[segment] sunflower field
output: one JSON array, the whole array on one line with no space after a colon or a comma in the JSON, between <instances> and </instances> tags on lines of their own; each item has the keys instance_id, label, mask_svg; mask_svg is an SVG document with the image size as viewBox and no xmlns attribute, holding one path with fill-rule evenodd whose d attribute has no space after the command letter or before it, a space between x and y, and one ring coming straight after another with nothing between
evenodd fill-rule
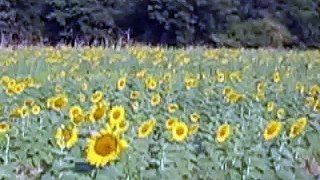
<instances>
[{"instance_id":1,"label":"sunflower field","mask_svg":"<svg viewBox=\"0 0 320 180\"><path fill-rule=\"evenodd\" d=\"M133 46L125 49L81 48L39 48L33 47L17 50L1 50L0 57L0 179L153 179L166 179L170 180L189 179L315 179L320 173L320 73L320 51L225 49L209 49L197 47L182 49L141 46Z\"/></svg>"}]
</instances>

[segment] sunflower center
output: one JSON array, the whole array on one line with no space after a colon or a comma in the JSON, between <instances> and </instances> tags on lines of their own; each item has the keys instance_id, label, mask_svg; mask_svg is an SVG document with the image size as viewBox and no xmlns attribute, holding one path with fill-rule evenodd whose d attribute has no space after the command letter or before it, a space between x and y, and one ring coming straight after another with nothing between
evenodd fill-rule
<instances>
[{"instance_id":1,"label":"sunflower center","mask_svg":"<svg viewBox=\"0 0 320 180\"><path fill-rule=\"evenodd\" d=\"M94 119L96 119L97 120L102 118L104 114L104 110L101 108L99 108L95 110L94 115L93 113Z\"/></svg>"},{"instance_id":2,"label":"sunflower center","mask_svg":"<svg viewBox=\"0 0 320 180\"><path fill-rule=\"evenodd\" d=\"M184 129L182 127L178 127L176 130L176 134L180 136L184 134Z\"/></svg>"},{"instance_id":3,"label":"sunflower center","mask_svg":"<svg viewBox=\"0 0 320 180\"><path fill-rule=\"evenodd\" d=\"M112 116L113 116L114 119L118 119L119 118L121 114L120 111L115 111Z\"/></svg>"},{"instance_id":4,"label":"sunflower center","mask_svg":"<svg viewBox=\"0 0 320 180\"><path fill-rule=\"evenodd\" d=\"M108 155L116 150L118 142L117 143L117 139L110 135L105 135L97 139L96 143L94 148L96 153L102 156L104 156Z\"/></svg>"},{"instance_id":5,"label":"sunflower center","mask_svg":"<svg viewBox=\"0 0 320 180\"><path fill-rule=\"evenodd\" d=\"M223 129L219 132L219 136L222 137L226 135L226 131L227 130Z\"/></svg>"},{"instance_id":6,"label":"sunflower center","mask_svg":"<svg viewBox=\"0 0 320 180\"><path fill-rule=\"evenodd\" d=\"M268 127L267 134L271 135L271 134L275 133L275 132L277 128L276 126L271 126L269 129Z\"/></svg>"},{"instance_id":7,"label":"sunflower center","mask_svg":"<svg viewBox=\"0 0 320 180\"><path fill-rule=\"evenodd\" d=\"M68 141L71 137L72 135L70 131L68 130L63 130L63 137L65 141Z\"/></svg>"},{"instance_id":8,"label":"sunflower center","mask_svg":"<svg viewBox=\"0 0 320 180\"><path fill-rule=\"evenodd\" d=\"M5 129L6 127L6 125L4 124L0 124L0 129Z\"/></svg>"},{"instance_id":9,"label":"sunflower center","mask_svg":"<svg viewBox=\"0 0 320 180\"><path fill-rule=\"evenodd\" d=\"M148 131L149 127L149 125L147 124L143 126L141 131L142 133L146 133Z\"/></svg>"},{"instance_id":10,"label":"sunflower center","mask_svg":"<svg viewBox=\"0 0 320 180\"><path fill-rule=\"evenodd\" d=\"M120 81L120 85L121 87L124 86L124 81Z\"/></svg>"}]
</instances>

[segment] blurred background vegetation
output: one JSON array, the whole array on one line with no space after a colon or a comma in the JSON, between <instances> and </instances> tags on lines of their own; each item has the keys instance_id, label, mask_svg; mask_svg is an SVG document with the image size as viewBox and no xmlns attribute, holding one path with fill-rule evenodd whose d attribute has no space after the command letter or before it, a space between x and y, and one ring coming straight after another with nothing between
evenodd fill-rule
<instances>
[{"instance_id":1,"label":"blurred background vegetation","mask_svg":"<svg viewBox=\"0 0 320 180\"><path fill-rule=\"evenodd\" d=\"M179 45L209 45L215 47L287 47L310 48L320 48L320 0L188 0L71 0L0 0L0 45L4 47L10 45L35 45L42 44L49 45L66 44L75 46L82 45L110 45L116 43L140 42L150 44Z\"/></svg>"}]
</instances>

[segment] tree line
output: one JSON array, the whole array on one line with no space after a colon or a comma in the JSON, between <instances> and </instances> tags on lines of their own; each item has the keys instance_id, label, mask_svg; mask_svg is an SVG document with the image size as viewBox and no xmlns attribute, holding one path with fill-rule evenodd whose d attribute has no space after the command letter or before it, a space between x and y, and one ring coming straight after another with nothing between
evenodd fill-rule
<instances>
[{"instance_id":1,"label":"tree line","mask_svg":"<svg viewBox=\"0 0 320 180\"><path fill-rule=\"evenodd\" d=\"M82 45L102 45L107 46L116 42L140 42L150 44L177 45L199 45L203 44L218 47L224 46L231 47L285 47L320 48L320 0L133 0L41 0L0 0L0 46L19 45L32 45L36 44L55 45L61 43L75 46Z\"/></svg>"}]
</instances>

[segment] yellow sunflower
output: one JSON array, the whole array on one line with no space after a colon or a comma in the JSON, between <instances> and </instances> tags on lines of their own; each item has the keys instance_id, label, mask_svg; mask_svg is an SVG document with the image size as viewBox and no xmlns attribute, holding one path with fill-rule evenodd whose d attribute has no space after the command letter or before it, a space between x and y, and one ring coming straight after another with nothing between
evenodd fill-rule
<instances>
[{"instance_id":1,"label":"yellow sunflower","mask_svg":"<svg viewBox=\"0 0 320 180\"><path fill-rule=\"evenodd\" d=\"M269 112L273 111L274 107L275 107L275 103L271 101L267 103L267 111Z\"/></svg>"},{"instance_id":2,"label":"yellow sunflower","mask_svg":"<svg viewBox=\"0 0 320 180\"><path fill-rule=\"evenodd\" d=\"M159 93L155 93L157 94L153 94L151 98L151 104L152 106L156 106L160 104L161 100L161 97Z\"/></svg>"},{"instance_id":3,"label":"yellow sunflower","mask_svg":"<svg viewBox=\"0 0 320 180\"><path fill-rule=\"evenodd\" d=\"M320 113L320 101L318 100L316 100L316 102L314 104L313 110L316 112Z\"/></svg>"},{"instance_id":4,"label":"yellow sunflower","mask_svg":"<svg viewBox=\"0 0 320 180\"><path fill-rule=\"evenodd\" d=\"M34 105L33 107L32 105L31 111L33 115L39 115L41 111L41 110L40 106L36 105Z\"/></svg>"},{"instance_id":5,"label":"yellow sunflower","mask_svg":"<svg viewBox=\"0 0 320 180\"><path fill-rule=\"evenodd\" d=\"M178 142L183 142L188 136L188 126L183 122L176 122L173 127L171 131L172 135L172 139Z\"/></svg>"},{"instance_id":6,"label":"yellow sunflower","mask_svg":"<svg viewBox=\"0 0 320 180\"><path fill-rule=\"evenodd\" d=\"M176 112L179 108L180 107L176 104L169 104L168 108L168 112L171 113L172 113Z\"/></svg>"},{"instance_id":7,"label":"yellow sunflower","mask_svg":"<svg viewBox=\"0 0 320 180\"><path fill-rule=\"evenodd\" d=\"M91 102L96 103L97 103L103 99L104 95L102 91L96 91L91 97Z\"/></svg>"},{"instance_id":8,"label":"yellow sunflower","mask_svg":"<svg viewBox=\"0 0 320 180\"><path fill-rule=\"evenodd\" d=\"M195 123L199 122L200 118L200 115L197 113L192 113L190 116L191 121L194 123Z\"/></svg>"},{"instance_id":9,"label":"yellow sunflower","mask_svg":"<svg viewBox=\"0 0 320 180\"><path fill-rule=\"evenodd\" d=\"M71 121L75 124L79 124L83 121L84 121L85 116L83 110L80 106L72 106L69 111L69 116Z\"/></svg>"},{"instance_id":10,"label":"yellow sunflower","mask_svg":"<svg viewBox=\"0 0 320 180\"><path fill-rule=\"evenodd\" d=\"M310 87L308 93L313 96L317 96L315 95L320 94L320 86L316 85L314 85Z\"/></svg>"},{"instance_id":11,"label":"yellow sunflower","mask_svg":"<svg viewBox=\"0 0 320 180\"><path fill-rule=\"evenodd\" d=\"M109 163L118 159L120 155L120 153L128 147L128 144L126 140L120 138L120 137L113 133L107 130L103 130L97 135L93 136L89 138L86 151L87 152L87 156L86 158L89 163L94 166L98 167L102 167Z\"/></svg>"},{"instance_id":12,"label":"yellow sunflower","mask_svg":"<svg viewBox=\"0 0 320 180\"><path fill-rule=\"evenodd\" d=\"M107 109L105 106L101 106L95 105L93 107L92 105L91 111L89 117L89 118L91 121L92 122L96 122L105 118L106 117Z\"/></svg>"},{"instance_id":13,"label":"yellow sunflower","mask_svg":"<svg viewBox=\"0 0 320 180\"><path fill-rule=\"evenodd\" d=\"M231 135L232 131L231 125L227 124L224 124L220 126L217 131L216 134L217 141L221 143L226 141Z\"/></svg>"},{"instance_id":14,"label":"yellow sunflower","mask_svg":"<svg viewBox=\"0 0 320 180\"><path fill-rule=\"evenodd\" d=\"M8 123L4 122L0 122L0 133L3 134L9 131L10 129L10 125Z\"/></svg>"},{"instance_id":15,"label":"yellow sunflower","mask_svg":"<svg viewBox=\"0 0 320 180\"><path fill-rule=\"evenodd\" d=\"M305 99L306 103L306 106L314 106L316 101L316 98L311 96L312 97L306 97L306 101Z\"/></svg>"},{"instance_id":16,"label":"yellow sunflower","mask_svg":"<svg viewBox=\"0 0 320 180\"><path fill-rule=\"evenodd\" d=\"M304 84L303 84L300 82L299 81L296 85L296 91L297 91L301 94L303 94L305 90L305 88Z\"/></svg>"},{"instance_id":17,"label":"yellow sunflower","mask_svg":"<svg viewBox=\"0 0 320 180\"><path fill-rule=\"evenodd\" d=\"M281 77L279 72L275 72L273 75L273 80L276 84L277 83L281 81Z\"/></svg>"},{"instance_id":18,"label":"yellow sunflower","mask_svg":"<svg viewBox=\"0 0 320 180\"><path fill-rule=\"evenodd\" d=\"M29 111L27 106L23 106L19 109L18 113L19 112L21 118L25 118L29 116Z\"/></svg>"},{"instance_id":19,"label":"yellow sunflower","mask_svg":"<svg viewBox=\"0 0 320 180\"><path fill-rule=\"evenodd\" d=\"M81 84L81 90L83 91L87 91L88 87L87 82L86 84L85 82Z\"/></svg>"},{"instance_id":20,"label":"yellow sunflower","mask_svg":"<svg viewBox=\"0 0 320 180\"><path fill-rule=\"evenodd\" d=\"M120 123L125 120L125 110L123 106L113 106L109 114L109 120L110 124L115 124L115 125Z\"/></svg>"},{"instance_id":21,"label":"yellow sunflower","mask_svg":"<svg viewBox=\"0 0 320 180\"><path fill-rule=\"evenodd\" d=\"M299 118L295 123L293 123L290 129L289 137L293 138L299 136L305 129L308 123L308 118L306 117L301 117L303 118Z\"/></svg>"},{"instance_id":22,"label":"yellow sunflower","mask_svg":"<svg viewBox=\"0 0 320 180\"><path fill-rule=\"evenodd\" d=\"M135 100L139 99L140 95L140 92L138 91L132 91L130 94L130 98L131 100Z\"/></svg>"},{"instance_id":23,"label":"yellow sunflower","mask_svg":"<svg viewBox=\"0 0 320 180\"><path fill-rule=\"evenodd\" d=\"M80 94L79 97L79 99L80 103L84 103L86 100L86 96L84 94Z\"/></svg>"},{"instance_id":24,"label":"yellow sunflower","mask_svg":"<svg viewBox=\"0 0 320 180\"><path fill-rule=\"evenodd\" d=\"M125 120L121 121L118 125L117 123L117 130L118 128L119 133L123 133L127 131L129 127L129 122Z\"/></svg>"},{"instance_id":25,"label":"yellow sunflower","mask_svg":"<svg viewBox=\"0 0 320 180\"><path fill-rule=\"evenodd\" d=\"M57 145L62 149L66 148L69 149L77 143L78 139L79 130L75 127L66 127L63 125L62 125L57 129L55 137Z\"/></svg>"},{"instance_id":26,"label":"yellow sunflower","mask_svg":"<svg viewBox=\"0 0 320 180\"><path fill-rule=\"evenodd\" d=\"M197 79L189 77L185 79L185 85L188 90L197 86L198 82Z\"/></svg>"},{"instance_id":27,"label":"yellow sunflower","mask_svg":"<svg viewBox=\"0 0 320 180\"><path fill-rule=\"evenodd\" d=\"M19 83L15 85L14 88L14 93L16 94L20 94L24 91L25 87L26 86L22 83Z\"/></svg>"},{"instance_id":28,"label":"yellow sunflower","mask_svg":"<svg viewBox=\"0 0 320 180\"><path fill-rule=\"evenodd\" d=\"M171 130L175 125L178 121L178 119L176 118L169 118L168 120L167 118L166 124L166 128L169 130Z\"/></svg>"},{"instance_id":29,"label":"yellow sunflower","mask_svg":"<svg viewBox=\"0 0 320 180\"><path fill-rule=\"evenodd\" d=\"M155 78L151 77L150 77L148 78L147 78L145 82L146 86L149 90L155 90L157 86L158 83L157 82Z\"/></svg>"},{"instance_id":30,"label":"yellow sunflower","mask_svg":"<svg viewBox=\"0 0 320 180\"><path fill-rule=\"evenodd\" d=\"M148 120L150 121L143 122L140 126L138 130L138 137L141 138L145 138L149 136L153 131L154 128L156 124L156 121L154 120Z\"/></svg>"},{"instance_id":31,"label":"yellow sunflower","mask_svg":"<svg viewBox=\"0 0 320 180\"><path fill-rule=\"evenodd\" d=\"M59 96L54 97L52 100L51 108L57 111L61 111L60 110L68 105L68 100L67 96L63 95L59 95Z\"/></svg>"},{"instance_id":32,"label":"yellow sunflower","mask_svg":"<svg viewBox=\"0 0 320 180\"><path fill-rule=\"evenodd\" d=\"M126 87L126 78L124 77L122 78L120 78L117 83L117 88L120 92L121 91Z\"/></svg>"},{"instance_id":33,"label":"yellow sunflower","mask_svg":"<svg viewBox=\"0 0 320 180\"><path fill-rule=\"evenodd\" d=\"M217 71L216 74L216 81L220 83L221 83L225 81L225 73L221 72L222 71Z\"/></svg>"},{"instance_id":34,"label":"yellow sunflower","mask_svg":"<svg viewBox=\"0 0 320 180\"><path fill-rule=\"evenodd\" d=\"M283 127L283 126L282 122L273 120L271 121L267 124L267 126L264 131L264 139L268 141L273 139L277 137L280 134Z\"/></svg>"},{"instance_id":35,"label":"yellow sunflower","mask_svg":"<svg viewBox=\"0 0 320 180\"><path fill-rule=\"evenodd\" d=\"M224 91L222 92L224 96L229 96L229 94L233 92L233 89L230 87L226 87L222 90Z\"/></svg>"},{"instance_id":36,"label":"yellow sunflower","mask_svg":"<svg viewBox=\"0 0 320 180\"><path fill-rule=\"evenodd\" d=\"M27 99L24 101L24 105L27 106L33 106L35 102L34 101L33 99L29 98L30 99Z\"/></svg>"}]
</instances>

